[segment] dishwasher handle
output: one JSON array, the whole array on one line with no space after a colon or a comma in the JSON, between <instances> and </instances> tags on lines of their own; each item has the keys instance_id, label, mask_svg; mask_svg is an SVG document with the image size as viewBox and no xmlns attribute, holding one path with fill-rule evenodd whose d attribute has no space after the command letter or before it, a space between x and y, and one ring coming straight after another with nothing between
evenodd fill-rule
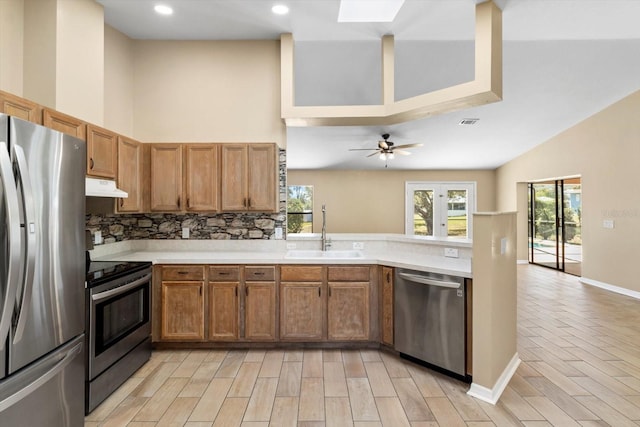
<instances>
[{"instance_id":1,"label":"dishwasher handle","mask_svg":"<svg viewBox=\"0 0 640 427\"><path fill-rule=\"evenodd\" d=\"M405 273L399 273L400 277L409 281L422 284L440 287L453 289L457 289L460 287L460 283L449 281L445 281L437 280L424 276L415 274Z\"/></svg>"}]
</instances>

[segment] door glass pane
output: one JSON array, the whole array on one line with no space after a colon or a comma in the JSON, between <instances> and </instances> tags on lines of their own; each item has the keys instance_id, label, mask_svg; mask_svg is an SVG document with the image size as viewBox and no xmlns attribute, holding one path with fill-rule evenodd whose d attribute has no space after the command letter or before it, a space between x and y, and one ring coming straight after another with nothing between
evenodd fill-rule
<instances>
[{"instance_id":1,"label":"door glass pane","mask_svg":"<svg viewBox=\"0 0 640 427\"><path fill-rule=\"evenodd\" d=\"M556 198L555 183L537 183L533 185L533 254L533 262L539 264L555 268L557 268L556 234Z\"/></svg>"},{"instance_id":2,"label":"door glass pane","mask_svg":"<svg viewBox=\"0 0 640 427\"><path fill-rule=\"evenodd\" d=\"M447 213L447 236L452 237L467 238L468 234L468 229L467 190L448 190L447 193L448 200Z\"/></svg>"},{"instance_id":3,"label":"door glass pane","mask_svg":"<svg viewBox=\"0 0 640 427\"><path fill-rule=\"evenodd\" d=\"M433 196L434 194L433 190L416 190L414 193L414 218L413 233L414 235L433 236L433 214L434 210L433 203Z\"/></svg>"},{"instance_id":4,"label":"door glass pane","mask_svg":"<svg viewBox=\"0 0 640 427\"><path fill-rule=\"evenodd\" d=\"M581 189L580 178L577 179L565 180L564 185L564 204L563 208L564 218L564 232L565 242L564 246L565 264L565 272L576 275L581 275L581 262L582 258L581 235L581 215L582 211L581 200Z\"/></svg>"}]
</instances>

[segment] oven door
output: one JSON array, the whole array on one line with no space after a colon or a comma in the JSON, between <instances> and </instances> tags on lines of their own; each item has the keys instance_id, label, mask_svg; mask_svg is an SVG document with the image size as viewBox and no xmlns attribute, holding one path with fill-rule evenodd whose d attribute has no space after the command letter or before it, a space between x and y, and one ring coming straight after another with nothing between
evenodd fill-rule
<instances>
[{"instance_id":1,"label":"oven door","mask_svg":"<svg viewBox=\"0 0 640 427\"><path fill-rule=\"evenodd\" d=\"M132 349L149 336L151 332L150 313L150 303L151 273L127 283L123 284L109 283L88 290L87 308L89 309L88 323L88 379L92 380L125 355Z\"/></svg>"}]
</instances>

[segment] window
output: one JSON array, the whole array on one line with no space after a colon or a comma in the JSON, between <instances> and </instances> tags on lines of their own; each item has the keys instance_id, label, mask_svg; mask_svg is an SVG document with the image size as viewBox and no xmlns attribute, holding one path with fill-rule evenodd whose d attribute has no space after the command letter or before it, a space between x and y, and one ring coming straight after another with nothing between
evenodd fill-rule
<instances>
[{"instance_id":1,"label":"window","mask_svg":"<svg viewBox=\"0 0 640 427\"><path fill-rule=\"evenodd\" d=\"M298 185L288 186L287 211L287 233L313 233L313 186Z\"/></svg>"},{"instance_id":2,"label":"window","mask_svg":"<svg viewBox=\"0 0 640 427\"><path fill-rule=\"evenodd\" d=\"M406 222L405 233L411 235L459 238L472 238L472 219L471 215L475 210L475 190L476 184L472 182L406 182Z\"/></svg>"}]
</instances>

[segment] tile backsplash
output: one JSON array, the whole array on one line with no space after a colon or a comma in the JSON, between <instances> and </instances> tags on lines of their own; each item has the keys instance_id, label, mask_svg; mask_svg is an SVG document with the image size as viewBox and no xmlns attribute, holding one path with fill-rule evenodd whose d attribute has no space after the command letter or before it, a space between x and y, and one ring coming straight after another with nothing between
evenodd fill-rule
<instances>
[{"instance_id":1,"label":"tile backsplash","mask_svg":"<svg viewBox=\"0 0 640 427\"><path fill-rule=\"evenodd\" d=\"M86 227L93 235L97 231L101 232L104 243L111 243L126 240L151 239L182 239L182 228L189 228L189 239L207 240L230 240L273 239L277 228L281 228L283 232L283 239L286 232L286 199L287 195L286 180L286 154L284 149L279 151L279 213L255 213L251 212L231 213L155 213L133 214L93 213L86 215Z\"/></svg>"}]
</instances>

